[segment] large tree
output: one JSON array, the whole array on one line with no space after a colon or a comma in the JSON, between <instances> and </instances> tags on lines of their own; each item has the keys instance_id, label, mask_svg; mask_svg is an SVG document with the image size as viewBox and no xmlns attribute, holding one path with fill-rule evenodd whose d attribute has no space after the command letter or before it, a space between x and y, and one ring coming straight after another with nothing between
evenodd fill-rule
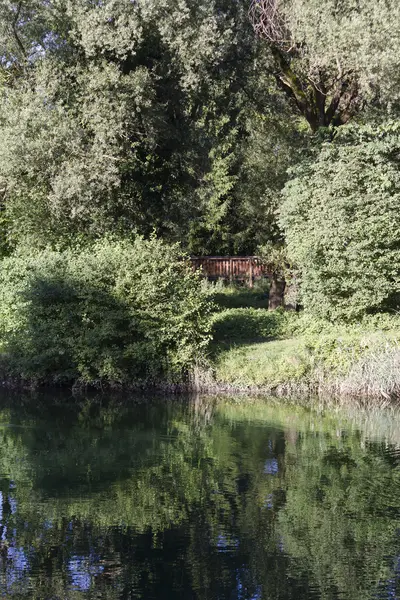
<instances>
[{"instance_id":1,"label":"large tree","mask_svg":"<svg viewBox=\"0 0 400 600\"><path fill-rule=\"evenodd\" d=\"M250 232L273 213L268 198L276 205L277 181L285 171L279 158L279 177L275 168L277 147L286 148L284 141L271 147L271 182L275 185L273 195L245 184L251 170L259 181L265 166L252 160L254 123L263 133L266 147L279 137L275 124L280 121L285 103L268 78L257 78L257 62L260 49L249 22L247 1L209 0L203 1L151 0L132 2L74 0L0 1L2 24L0 39L2 70L0 106L0 176L9 241L13 244L22 242L35 245L68 244L78 238L98 237L110 230L122 235L135 231L148 235L154 230L168 239L181 240L192 251L212 252L255 251L256 236ZM260 113L264 115L263 128L258 127ZM252 207L242 219L242 207ZM243 221L249 234L241 235Z\"/></svg>"}]
</instances>

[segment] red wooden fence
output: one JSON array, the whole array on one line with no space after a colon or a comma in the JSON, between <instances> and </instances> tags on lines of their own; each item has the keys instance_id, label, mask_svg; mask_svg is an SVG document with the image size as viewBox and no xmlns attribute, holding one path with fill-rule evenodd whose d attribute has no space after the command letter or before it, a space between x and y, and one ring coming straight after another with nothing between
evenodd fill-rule
<instances>
[{"instance_id":1,"label":"red wooden fence","mask_svg":"<svg viewBox=\"0 0 400 600\"><path fill-rule=\"evenodd\" d=\"M269 275L267 268L259 258L254 256L242 257L224 257L214 256L212 257L192 257L191 261L195 269L201 269L206 277L211 280L223 279L223 280L248 282L251 288L255 280Z\"/></svg>"}]
</instances>

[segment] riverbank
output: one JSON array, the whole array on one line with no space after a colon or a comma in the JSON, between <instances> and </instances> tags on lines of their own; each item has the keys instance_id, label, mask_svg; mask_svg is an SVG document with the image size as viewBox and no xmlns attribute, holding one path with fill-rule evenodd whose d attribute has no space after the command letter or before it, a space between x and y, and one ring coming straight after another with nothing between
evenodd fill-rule
<instances>
[{"instance_id":1,"label":"riverbank","mask_svg":"<svg viewBox=\"0 0 400 600\"><path fill-rule=\"evenodd\" d=\"M165 302L163 297L157 300L157 313L150 313L153 328L145 335L133 327L116 335L102 296L90 297L91 321L80 327L82 309L79 297L68 304L60 317L59 305L51 298L53 309L50 313L46 304L27 321L24 305L18 324L18 336L8 334L4 325L11 322L6 313L3 324L3 342L0 357L0 387L18 390L22 389L66 387L79 394L91 388L107 392L114 390L138 392L151 390L163 393L233 393L273 394L279 396L320 395L340 397L365 397L389 400L400 398L400 316L385 314L365 317L358 322L347 325L314 320L305 314L280 310L268 311L268 291L263 285L253 290L233 286L211 285L204 282L199 289L202 299L204 340L196 347L187 345L186 308L190 309L195 328L197 316L190 303L184 305L178 320L172 312L167 325L160 329L160 310L165 315ZM154 334L160 335L167 332L173 354L165 355L165 347L154 348ZM74 332L61 324L71 322L72 308L76 317ZM187 367L180 370L171 368L176 357ZM143 294L141 302L148 312L148 295ZM175 335L177 323L181 325L178 343ZM31 300L29 317L36 305ZM131 323L123 310L124 323ZM25 322L31 323L28 330L23 326ZM189 348L193 356L186 355ZM154 367L162 363L163 369Z\"/></svg>"},{"instance_id":2,"label":"riverbank","mask_svg":"<svg viewBox=\"0 0 400 600\"><path fill-rule=\"evenodd\" d=\"M381 397L389 399L400 397L400 331L360 332L357 336L327 335L314 340L308 336L253 343L223 349L214 360L210 371L197 377L197 388L209 391L245 391L275 393L281 395L305 393L330 394L345 396L358 396Z\"/></svg>"},{"instance_id":3,"label":"riverbank","mask_svg":"<svg viewBox=\"0 0 400 600\"><path fill-rule=\"evenodd\" d=\"M281 311L269 312L261 305L257 306L255 293L252 307L240 306L229 308L231 292L227 291L225 301L220 291L219 307L213 317L213 339L209 370L199 371L195 378L197 388L202 389L224 391L245 391L275 393L283 395L305 393L330 394L344 396L365 396L391 399L400 397L400 317L396 315L380 315L370 316L357 323L339 325L315 320L302 314Z\"/></svg>"},{"instance_id":4,"label":"riverbank","mask_svg":"<svg viewBox=\"0 0 400 600\"><path fill-rule=\"evenodd\" d=\"M91 389L103 392L150 392L165 394L181 394L194 393L209 394L272 395L280 397L303 397L314 396L338 398L358 398L388 400L398 400L400 396L400 330L374 330L345 335L332 333L315 337L308 335L250 343L215 346L211 355L203 358L201 366L197 366L185 381L171 382L161 380L128 382L94 380L89 382L77 380L72 382L33 378L20 378L8 373L4 361L0 375L0 387L9 391L70 388L75 396L84 394Z\"/></svg>"},{"instance_id":5,"label":"riverbank","mask_svg":"<svg viewBox=\"0 0 400 600\"><path fill-rule=\"evenodd\" d=\"M338 332L333 331L318 336L302 335L285 339L275 339L224 348L218 353L213 364L214 388L232 390L246 390L272 392L282 394L306 392L353 396L361 395L391 398L400 396L400 330L364 330L361 326L358 331Z\"/></svg>"}]
</instances>

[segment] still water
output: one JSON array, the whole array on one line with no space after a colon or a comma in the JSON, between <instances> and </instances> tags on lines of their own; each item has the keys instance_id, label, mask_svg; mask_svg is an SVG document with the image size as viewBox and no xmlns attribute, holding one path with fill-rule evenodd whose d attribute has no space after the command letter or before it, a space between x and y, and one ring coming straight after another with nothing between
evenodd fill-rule
<instances>
[{"instance_id":1,"label":"still water","mask_svg":"<svg viewBox=\"0 0 400 600\"><path fill-rule=\"evenodd\" d=\"M343 599L356 600L400 598L400 417L395 409L374 410L306 408L293 404L264 400L134 401L130 399L88 399L73 403L67 399L1 397L0 402L0 597L15 599L136 599L263 600Z\"/></svg>"}]
</instances>

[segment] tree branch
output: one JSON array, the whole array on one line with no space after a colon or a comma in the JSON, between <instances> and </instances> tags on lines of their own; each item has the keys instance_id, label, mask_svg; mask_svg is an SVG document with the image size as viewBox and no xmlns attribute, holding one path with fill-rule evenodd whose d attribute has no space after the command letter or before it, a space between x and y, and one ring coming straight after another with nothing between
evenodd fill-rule
<instances>
[{"instance_id":1,"label":"tree branch","mask_svg":"<svg viewBox=\"0 0 400 600\"><path fill-rule=\"evenodd\" d=\"M16 41L19 48L22 53L24 58L26 59L27 55L25 48L18 34L17 28L17 24L21 13L23 2L23 0L20 0L19 4L18 5L15 17L12 24L12 30Z\"/></svg>"}]
</instances>

